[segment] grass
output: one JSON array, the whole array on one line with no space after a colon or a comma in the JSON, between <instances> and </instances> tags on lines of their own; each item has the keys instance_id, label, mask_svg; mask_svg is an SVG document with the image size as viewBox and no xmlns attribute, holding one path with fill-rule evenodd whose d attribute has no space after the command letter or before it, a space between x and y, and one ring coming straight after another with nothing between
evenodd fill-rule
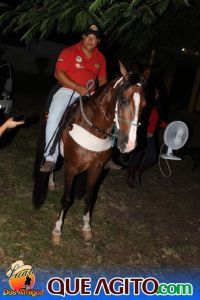
<instances>
[{"instance_id":1,"label":"grass","mask_svg":"<svg viewBox=\"0 0 200 300\"><path fill-rule=\"evenodd\" d=\"M125 266L130 267L173 266L196 266L200 264L199 244L200 240L199 235L200 226L199 207L195 207L199 190L199 185L198 181L199 171L192 173L187 170L187 160L181 164L185 172L174 162L173 176L169 179L164 179L156 166L144 174L142 186L132 191L126 185L126 170L116 171L110 171L101 186L92 219L93 239L90 243L84 243L82 235L82 216L84 205L83 201L76 201L70 209L63 227L63 238L60 246L52 245L50 237L60 206L59 202L62 195L62 188L52 192L48 192L47 199L43 207L36 211L32 206L32 196L33 182L32 175L37 137L39 133L39 124L35 123L34 125L18 130L9 144L0 150L0 193L1 201L0 230L0 261L3 267L7 268L10 264L19 259L36 267L92 267L109 266L116 267ZM41 110L40 98L36 98L34 94L25 93L26 97L20 92L20 105L17 106L20 112L27 115ZM62 171L55 176L59 186L63 184ZM29 103L32 110L28 109ZM37 100L34 107L35 98Z\"/></svg>"}]
</instances>

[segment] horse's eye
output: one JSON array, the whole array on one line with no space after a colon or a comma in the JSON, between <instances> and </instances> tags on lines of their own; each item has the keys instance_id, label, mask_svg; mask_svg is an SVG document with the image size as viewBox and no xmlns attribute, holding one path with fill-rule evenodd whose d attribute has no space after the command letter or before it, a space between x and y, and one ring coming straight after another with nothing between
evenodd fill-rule
<instances>
[{"instance_id":1,"label":"horse's eye","mask_svg":"<svg viewBox=\"0 0 200 300\"><path fill-rule=\"evenodd\" d=\"M128 98L127 97L123 97L121 100L121 104L124 106L127 106L129 102Z\"/></svg>"}]
</instances>

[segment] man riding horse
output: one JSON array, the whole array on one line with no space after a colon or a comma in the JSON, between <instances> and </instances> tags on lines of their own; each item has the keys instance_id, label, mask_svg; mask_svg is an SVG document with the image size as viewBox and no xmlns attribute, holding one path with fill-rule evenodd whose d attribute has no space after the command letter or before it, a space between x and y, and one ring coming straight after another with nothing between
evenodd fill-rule
<instances>
[{"instance_id":1,"label":"man riding horse","mask_svg":"<svg viewBox=\"0 0 200 300\"><path fill-rule=\"evenodd\" d=\"M49 173L53 170L58 154L58 142L55 153L52 149L57 140L56 133L59 131L61 139L61 153L64 159L64 190L61 202L61 208L52 233L52 240L55 244L60 242L65 217L72 202L72 187L75 177L84 173L86 176L86 182L84 185L85 205L83 217L83 235L86 242L92 238L92 231L90 223L93 209L96 198L96 190L102 170L109 160L112 152L113 141L117 136L117 147L123 153L129 152L136 147L137 131L142 110L146 102L145 95L145 81L142 75L132 72L128 72L120 62L120 68L121 76L107 83L106 68L105 58L97 48L99 41L99 32L97 27L92 25L85 32L81 42L62 51L58 59L56 66L55 76L62 87L54 94L52 102L50 106L46 129L46 139L45 160L44 164L40 167L40 173L36 167L35 182L33 192L33 204L38 209L44 202L47 190ZM86 87L87 82L97 78L100 87L97 92L86 99L81 98L89 93ZM79 98L77 105L70 106L64 128L58 126L67 107L74 102L76 98ZM41 160L40 154L43 149L43 142L38 147L38 154L36 161L36 166L40 166ZM42 128L42 138L43 136L44 125ZM91 87L91 93L95 89Z\"/></svg>"},{"instance_id":2,"label":"man riding horse","mask_svg":"<svg viewBox=\"0 0 200 300\"><path fill-rule=\"evenodd\" d=\"M82 36L82 40L76 44L64 49L60 54L56 63L55 76L61 86L58 91L54 95L49 110L48 118L46 126L46 146L44 155L45 159L44 164L41 166L40 171L50 173L53 169L56 163L59 151L57 142L54 154L52 154L50 150L52 146L58 130L60 121L67 107L73 103L80 95L85 96L94 91L94 87L89 91L86 86L89 81L98 79L98 86L101 86L107 83L106 62L104 55L99 51L97 47L100 41L100 33L96 25L91 25L86 30Z\"/></svg>"}]
</instances>

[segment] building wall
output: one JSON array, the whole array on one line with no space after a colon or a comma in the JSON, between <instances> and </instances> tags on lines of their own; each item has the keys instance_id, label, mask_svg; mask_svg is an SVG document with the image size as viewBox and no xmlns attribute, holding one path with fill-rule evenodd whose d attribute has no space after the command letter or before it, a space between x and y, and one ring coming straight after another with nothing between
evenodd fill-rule
<instances>
[{"instance_id":1,"label":"building wall","mask_svg":"<svg viewBox=\"0 0 200 300\"><path fill-rule=\"evenodd\" d=\"M56 61L59 54L62 49L66 47L64 44L59 44L54 42L44 41L39 42L34 42L26 46L22 47L14 46L6 44L2 45L5 52L4 57L5 60L12 65L14 71L18 71L31 74L38 74L42 72L43 74L50 75L53 73ZM37 58L45 58L46 62L46 67L41 68L37 62ZM44 62L44 59L40 60Z\"/></svg>"}]
</instances>

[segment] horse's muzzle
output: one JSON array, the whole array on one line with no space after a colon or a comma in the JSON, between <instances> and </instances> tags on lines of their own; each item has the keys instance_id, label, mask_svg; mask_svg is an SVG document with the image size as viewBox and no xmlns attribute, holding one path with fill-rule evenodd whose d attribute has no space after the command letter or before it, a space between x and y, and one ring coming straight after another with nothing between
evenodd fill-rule
<instances>
[{"instance_id":1,"label":"horse's muzzle","mask_svg":"<svg viewBox=\"0 0 200 300\"><path fill-rule=\"evenodd\" d=\"M117 146L121 153L128 153L133 150L134 150L137 145L136 141L132 141L128 140L128 136L121 138L119 137L117 141Z\"/></svg>"}]
</instances>

